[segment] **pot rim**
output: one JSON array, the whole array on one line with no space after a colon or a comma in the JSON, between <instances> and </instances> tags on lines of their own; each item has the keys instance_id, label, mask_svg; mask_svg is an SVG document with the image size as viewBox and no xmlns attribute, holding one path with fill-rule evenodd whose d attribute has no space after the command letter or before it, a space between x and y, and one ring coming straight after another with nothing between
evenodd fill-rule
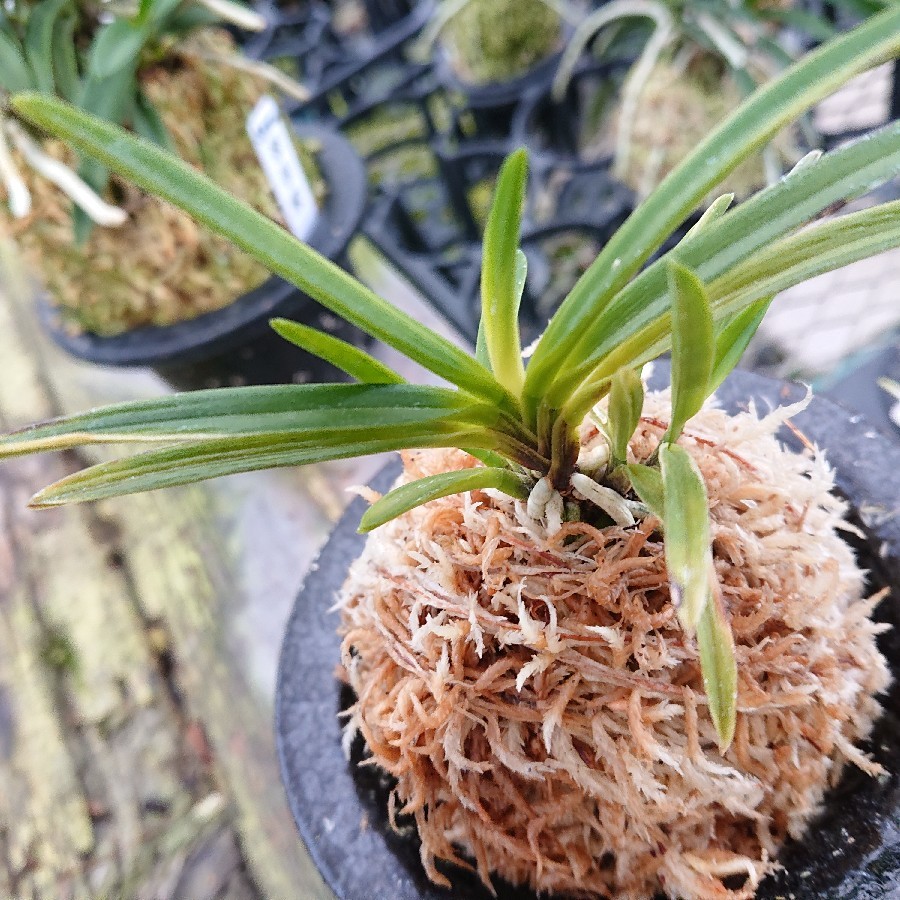
<instances>
[{"instance_id":1,"label":"pot rim","mask_svg":"<svg viewBox=\"0 0 900 900\"><path fill-rule=\"evenodd\" d=\"M301 297L310 307L318 305L295 286L278 276L269 276L262 284L240 296L227 306L169 326L144 326L113 336L103 336L88 332L72 334L65 329L59 310L43 292L36 301L38 318L55 343L76 357L98 364L128 367L190 362L233 349L268 331L268 319L279 314L282 306ZM329 259L340 258L359 227L367 204L367 180L364 164L348 140L332 128L319 124L291 121L298 138L319 141L322 146L316 161L329 190L314 229L307 243Z\"/></svg>"}]
</instances>

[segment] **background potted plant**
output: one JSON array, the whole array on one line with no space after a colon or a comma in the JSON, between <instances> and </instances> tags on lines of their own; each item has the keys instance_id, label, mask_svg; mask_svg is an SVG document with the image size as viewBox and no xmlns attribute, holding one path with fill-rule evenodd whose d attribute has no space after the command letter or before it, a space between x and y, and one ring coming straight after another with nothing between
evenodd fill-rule
<instances>
[{"instance_id":1,"label":"background potted plant","mask_svg":"<svg viewBox=\"0 0 900 900\"><path fill-rule=\"evenodd\" d=\"M481 135L498 132L525 90L548 83L558 61L565 37L578 15L565 1L547 0L443 0L437 7L419 42L420 51L433 55L441 80L450 91L462 96L465 115L470 128L476 128Z\"/></svg>"},{"instance_id":2,"label":"background potted plant","mask_svg":"<svg viewBox=\"0 0 900 900\"><path fill-rule=\"evenodd\" d=\"M358 696L352 712L378 762L400 778L396 793L419 827L427 876L442 882L434 861L469 852L483 881L497 875L559 891L751 896L788 834L801 835L832 777L849 761L875 774L878 768L853 744L870 733L887 676L859 571L835 530L845 510L819 457L787 453L774 439L774 427L797 409L732 417L703 405L740 357L774 294L786 286L900 244L897 202L803 229L823 209L896 173L900 159L900 127L895 125L813 161L732 211L728 194L717 200L678 246L642 270L643 264L702 198L744 157L849 77L900 52L900 10L890 9L791 68L734 113L630 216L575 287L523 366L515 313L525 274L517 242L527 166L521 152L504 164L486 232L483 277L484 321L474 358L394 308L267 220L161 151L53 99L31 95L14 100L17 112L183 207L260 257L330 308L454 385L454 390L408 384L367 354L279 320L278 332L306 347L314 343L362 384L281 386L201 392L108 408L29 428L3 439L6 456L104 442L164 445L70 475L33 498L35 506L99 499L236 472L397 449L408 450L401 484L372 503L360 528L379 529L344 590L344 666ZM637 369L672 347L672 394L646 396ZM565 716L574 702L594 704L590 727ZM351 854L366 826L352 821L343 837ZM375 869L345 875L372 890ZM687 787L684 806L667 807L669 796ZM600 607L612 616L597 622L587 613ZM295 737L303 717L282 724ZM306 686L289 681L293 696L302 698Z\"/></svg>"},{"instance_id":3,"label":"background potted plant","mask_svg":"<svg viewBox=\"0 0 900 900\"><path fill-rule=\"evenodd\" d=\"M279 310L302 316L311 302L226 242L197 230L188 217L114 178L90 160L79 163L59 142L44 142L8 111L0 117L5 177L11 217L4 217L4 230L13 233L30 267L40 272L52 301L41 308L42 318L56 340L73 353L96 362L119 365L154 365L178 384L189 386L222 379L257 380L284 379L303 367L297 353L291 360L252 346L253 338L267 337L266 318ZM119 13L109 22L102 7L62 0L46 3L18 2L7 8L0 28L1 86L8 91L29 88L64 97L107 120L125 124L157 145L168 147L271 217L282 217L246 132L246 117L270 84L303 97L304 89L271 66L240 57L228 32L209 27L224 18L237 25L263 27L264 19L236 3L154 0ZM323 211L310 239L327 255L340 258L362 212L365 195L360 163L343 140L328 129L305 125L295 140Z\"/></svg>"},{"instance_id":4,"label":"background potted plant","mask_svg":"<svg viewBox=\"0 0 900 900\"><path fill-rule=\"evenodd\" d=\"M659 2L654 0L622 0L602 6L581 22L566 47L549 95L534 101L539 107L564 106L552 114L555 123L565 114L572 120L560 132L570 151L585 159L613 156L613 173L643 196L665 176L713 126L738 105L741 99L782 70L809 41L808 34L818 38L834 33L825 16L765 3L710 4ZM803 154L801 147L818 145L808 126L801 123L802 131L787 131L758 155L754 155L732 173L724 187L743 197L776 178ZM621 60L637 57L618 86L623 73ZM534 117L532 125L551 114L544 108ZM609 81L610 65L616 77Z\"/></svg>"}]
</instances>

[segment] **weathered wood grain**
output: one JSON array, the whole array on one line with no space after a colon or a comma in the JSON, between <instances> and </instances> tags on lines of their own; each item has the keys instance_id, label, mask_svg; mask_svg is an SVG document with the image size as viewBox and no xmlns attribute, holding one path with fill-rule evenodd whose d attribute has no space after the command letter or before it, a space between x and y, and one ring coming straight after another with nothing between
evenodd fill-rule
<instances>
[{"instance_id":1,"label":"weathered wood grain","mask_svg":"<svg viewBox=\"0 0 900 900\"><path fill-rule=\"evenodd\" d=\"M329 896L298 840L284 800L273 749L271 681L280 629L307 561L343 502L337 479L322 472L292 473L158 492L133 499L36 513L25 506L31 492L83 464L83 458L59 454L5 463L0 474L0 896L59 897L324 898ZM0 285L0 426L6 429L90 405L162 390L152 378L123 376L72 362L48 343L35 324L27 290L7 277ZM250 625L266 608L260 590L271 589L269 642L262 647ZM281 562L248 560L247 545L268 546ZM307 525L302 538L290 529L299 521ZM259 570L268 570L262 587L252 579Z\"/></svg>"}]
</instances>

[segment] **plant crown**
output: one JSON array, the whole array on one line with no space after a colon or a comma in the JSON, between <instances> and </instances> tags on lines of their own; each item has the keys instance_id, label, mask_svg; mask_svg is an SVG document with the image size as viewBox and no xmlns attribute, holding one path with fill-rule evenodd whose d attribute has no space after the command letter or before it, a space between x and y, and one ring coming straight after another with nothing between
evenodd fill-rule
<instances>
[{"instance_id":1,"label":"plant crown","mask_svg":"<svg viewBox=\"0 0 900 900\"><path fill-rule=\"evenodd\" d=\"M893 7L814 52L757 92L695 149L620 227L554 315L525 367L516 317L527 268L518 240L527 176L526 154L515 151L502 167L484 237L481 329L474 357L423 325L168 153L49 95L27 93L12 100L16 114L66 140L114 171L193 214L331 310L450 383L451 387L414 385L358 348L294 323L278 320L273 326L287 339L343 368L360 383L264 386L200 391L118 405L37 425L1 439L0 455L9 456L96 443L157 443L160 447L90 467L41 490L31 501L36 508L99 499L261 468L296 465L406 448L458 447L477 457L484 466L434 475L398 487L370 507L360 526L367 531L419 504L460 491L492 489L523 499L537 517L562 504L593 520L627 526L646 514L660 519L674 604L686 633L696 634L710 709L723 747L730 743L735 726L736 672L731 633L712 567L706 490L696 464L678 442L683 428L739 360L774 294L808 278L900 245L900 200L802 228L828 208L900 173L900 122L820 157L812 155L786 177L731 210L729 196L717 200L675 248L644 265L709 191L732 169L790 122L853 76L900 54L900 7ZM627 446L642 411L641 366L672 349L672 417L656 453L646 462L628 461ZM588 414L596 417L610 444L605 459L579 460L579 427ZM608 394L606 412L594 408Z\"/></svg>"}]
</instances>

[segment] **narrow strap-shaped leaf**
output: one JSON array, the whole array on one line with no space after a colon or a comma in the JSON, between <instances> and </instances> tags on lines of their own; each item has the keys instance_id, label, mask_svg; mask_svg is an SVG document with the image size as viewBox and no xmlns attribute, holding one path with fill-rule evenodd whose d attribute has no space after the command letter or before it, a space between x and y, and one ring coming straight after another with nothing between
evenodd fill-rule
<instances>
[{"instance_id":1,"label":"narrow strap-shaped leaf","mask_svg":"<svg viewBox=\"0 0 900 900\"><path fill-rule=\"evenodd\" d=\"M157 30L161 30L168 24L166 20L171 19L185 4L179 0L154 0L150 4L147 17L148 23L152 24ZM189 7L196 4L188 4Z\"/></svg>"},{"instance_id":2,"label":"narrow strap-shaped leaf","mask_svg":"<svg viewBox=\"0 0 900 900\"><path fill-rule=\"evenodd\" d=\"M64 478L36 494L30 505L36 508L91 501L195 482L226 475L271 468L303 465L330 460L362 456L404 448L425 447L455 447L490 442L486 435L463 430L437 434L433 432L399 437L382 437L349 442L345 438L326 443L302 443L290 438L258 436L256 441L235 443L234 439L207 441L148 452L91 467Z\"/></svg>"},{"instance_id":3,"label":"narrow strap-shaped leaf","mask_svg":"<svg viewBox=\"0 0 900 900\"><path fill-rule=\"evenodd\" d=\"M364 533L372 530L418 506L433 500L453 494L476 490L495 489L520 499L527 499L528 491L522 480L508 470L493 468L474 468L457 471L445 472L415 480L397 487L374 503L365 513L360 522L359 531Z\"/></svg>"},{"instance_id":4,"label":"narrow strap-shaped leaf","mask_svg":"<svg viewBox=\"0 0 900 900\"><path fill-rule=\"evenodd\" d=\"M602 365L610 376L612 369L604 365L604 358L621 350L624 343L664 316L669 308L667 268L669 259L674 258L694 269L708 285L788 232L807 222L834 202L853 196L900 173L900 123L893 123L859 141L831 152L787 176L778 184L761 192L717 220L715 224L687 238L634 279L587 329L581 342L584 355L580 364L559 372L547 398L549 404L561 407L575 386L579 385ZM631 364L620 358L615 366Z\"/></svg>"},{"instance_id":5,"label":"narrow strap-shaped leaf","mask_svg":"<svg viewBox=\"0 0 900 900\"><path fill-rule=\"evenodd\" d=\"M233 197L180 160L110 124L94 118L54 98L25 93L12 100L15 111L24 118L72 144L148 192L160 196L189 213L200 222L233 241L270 270L292 282L327 308L457 386L511 409L516 405L498 382L467 353L378 296L341 269L264 216Z\"/></svg>"},{"instance_id":6,"label":"narrow strap-shaped leaf","mask_svg":"<svg viewBox=\"0 0 900 900\"><path fill-rule=\"evenodd\" d=\"M483 315L479 321L479 325L477 333L475 356L476 360L490 372L492 372L491 364L487 346L484 319Z\"/></svg>"},{"instance_id":7,"label":"narrow strap-shaped leaf","mask_svg":"<svg viewBox=\"0 0 900 900\"><path fill-rule=\"evenodd\" d=\"M760 325L771 303L772 297L758 301L735 315L716 335L715 358L708 388L710 394L714 393L739 362Z\"/></svg>"},{"instance_id":8,"label":"narrow strap-shaped leaf","mask_svg":"<svg viewBox=\"0 0 900 900\"><path fill-rule=\"evenodd\" d=\"M704 212L699 219L688 231L685 237L687 239L705 229L715 222L728 211L734 199L734 193L727 193L716 198L713 202Z\"/></svg>"},{"instance_id":9,"label":"narrow strap-shaped leaf","mask_svg":"<svg viewBox=\"0 0 900 900\"><path fill-rule=\"evenodd\" d=\"M735 294L760 297L775 293L822 273L895 247L900 241L900 201L892 201L824 222L782 239L759 251L710 284L709 289L711 296L716 299Z\"/></svg>"},{"instance_id":10,"label":"narrow strap-shaped leaf","mask_svg":"<svg viewBox=\"0 0 900 900\"><path fill-rule=\"evenodd\" d=\"M737 692L737 668L733 635L724 609L720 592L714 590L699 619L697 630L697 637L703 681L708 700L710 714L718 736L720 750L723 754L732 743L736 722Z\"/></svg>"},{"instance_id":11,"label":"narrow strap-shaped leaf","mask_svg":"<svg viewBox=\"0 0 900 900\"><path fill-rule=\"evenodd\" d=\"M26 91L37 87L33 72L26 61L21 45L14 36L0 29L0 86L10 92Z\"/></svg>"},{"instance_id":12,"label":"narrow strap-shaped leaf","mask_svg":"<svg viewBox=\"0 0 900 900\"><path fill-rule=\"evenodd\" d=\"M375 384L402 384L405 380L398 373L364 351L341 339L293 321L281 318L269 320L271 327L283 338L302 349L324 360L362 383Z\"/></svg>"},{"instance_id":13,"label":"narrow strap-shaped leaf","mask_svg":"<svg viewBox=\"0 0 900 900\"><path fill-rule=\"evenodd\" d=\"M521 249L517 249L515 273L516 283L516 313L517 317L527 278L527 257ZM479 321L476 344L476 360L484 366L488 371L492 371L486 337L484 316L482 315Z\"/></svg>"},{"instance_id":14,"label":"narrow strap-shaped leaf","mask_svg":"<svg viewBox=\"0 0 900 900\"><path fill-rule=\"evenodd\" d=\"M780 8L773 6L767 9L765 14L767 18L789 26L800 32L805 32L808 36L821 41L826 41L834 37L836 30L835 26L819 15L797 8Z\"/></svg>"},{"instance_id":15,"label":"narrow strap-shaped leaf","mask_svg":"<svg viewBox=\"0 0 900 900\"><path fill-rule=\"evenodd\" d=\"M89 70L92 76L99 80L106 79L121 70L132 70L150 35L149 29L125 19L117 18L102 27L97 33L92 44L89 62Z\"/></svg>"},{"instance_id":16,"label":"narrow strap-shaped leaf","mask_svg":"<svg viewBox=\"0 0 900 900\"><path fill-rule=\"evenodd\" d=\"M524 395L527 410L533 414L547 384L559 373L575 348L574 340L584 332L586 324L596 320L604 308L681 221L721 179L787 125L852 77L900 53L900 6L895 5L838 39L809 54L770 83L756 91L752 97L703 140L622 225L581 278L551 320L528 365Z\"/></svg>"},{"instance_id":17,"label":"narrow strap-shaped leaf","mask_svg":"<svg viewBox=\"0 0 900 900\"><path fill-rule=\"evenodd\" d=\"M663 440L675 441L680 435L685 423L699 411L708 395L709 382L715 355L715 346L712 315L704 286L691 270L674 260L669 265L669 280L672 302L672 360L671 371L672 419Z\"/></svg>"},{"instance_id":18,"label":"narrow strap-shaped leaf","mask_svg":"<svg viewBox=\"0 0 900 900\"><path fill-rule=\"evenodd\" d=\"M665 443L660 446L659 458L664 495L665 556L672 600L683 628L689 635L694 633L710 593L709 574L712 563L707 494L701 473L690 455L681 446Z\"/></svg>"},{"instance_id":19,"label":"narrow strap-shaped leaf","mask_svg":"<svg viewBox=\"0 0 900 900\"><path fill-rule=\"evenodd\" d=\"M138 89L135 96L134 106L131 113L132 126L138 135L162 148L169 150L173 149L172 142L161 116L155 106L143 90Z\"/></svg>"},{"instance_id":20,"label":"narrow strap-shaped leaf","mask_svg":"<svg viewBox=\"0 0 900 900\"><path fill-rule=\"evenodd\" d=\"M665 524L665 494L660 470L643 464L627 464L625 467L632 485L639 498L661 522Z\"/></svg>"},{"instance_id":21,"label":"narrow strap-shaped leaf","mask_svg":"<svg viewBox=\"0 0 900 900\"><path fill-rule=\"evenodd\" d=\"M45 0L35 6L29 16L25 34L24 48L38 90L48 93L53 93L55 89L52 48L54 27L59 14L72 0Z\"/></svg>"},{"instance_id":22,"label":"narrow strap-shaped leaf","mask_svg":"<svg viewBox=\"0 0 900 900\"><path fill-rule=\"evenodd\" d=\"M612 379L609 396L607 429L610 439L614 461L623 464L627 459L628 445L640 419L644 397L643 383L637 370L629 368L618 369Z\"/></svg>"},{"instance_id":23,"label":"narrow strap-shaped leaf","mask_svg":"<svg viewBox=\"0 0 900 900\"><path fill-rule=\"evenodd\" d=\"M77 103L80 95L81 85L75 41L75 32L78 21L76 15L67 11L65 15L61 16L54 25L51 50L54 76L57 93L70 102Z\"/></svg>"},{"instance_id":24,"label":"narrow strap-shaped leaf","mask_svg":"<svg viewBox=\"0 0 900 900\"><path fill-rule=\"evenodd\" d=\"M481 278L482 311L481 316L487 349L494 375L514 396L519 397L524 378L518 320L519 300L517 270L518 244L527 180L528 164L526 151L519 150L507 157L501 168L484 235Z\"/></svg>"},{"instance_id":25,"label":"narrow strap-shaped leaf","mask_svg":"<svg viewBox=\"0 0 900 900\"><path fill-rule=\"evenodd\" d=\"M312 384L230 388L189 392L112 406L30 427L0 438L0 457L57 449L67 449L91 443L129 442L196 441L199 436L221 437L319 429L335 425L364 427L383 425L402 427L411 422L438 421L448 417L465 418L468 409L483 423L488 404L474 405L456 391L428 386L391 385Z\"/></svg>"},{"instance_id":26,"label":"narrow strap-shaped leaf","mask_svg":"<svg viewBox=\"0 0 900 900\"><path fill-rule=\"evenodd\" d=\"M137 80L137 57L134 56L131 65L121 66L110 76L100 76L89 68L83 83L79 104L82 114L90 114L114 125L122 123L135 93ZM96 193L103 195L109 180L109 171L106 166L93 157L82 157L77 173ZM93 227L93 222L83 209L76 207L73 212L73 222L76 244L82 246L86 242ZM50 102L56 98L45 98ZM15 97L10 103L15 103Z\"/></svg>"},{"instance_id":27,"label":"narrow strap-shaped leaf","mask_svg":"<svg viewBox=\"0 0 900 900\"><path fill-rule=\"evenodd\" d=\"M485 450L471 447L460 448L487 466L498 468L507 468L507 460L499 454L489 450Z\"/></svg>"}]
</instances>

